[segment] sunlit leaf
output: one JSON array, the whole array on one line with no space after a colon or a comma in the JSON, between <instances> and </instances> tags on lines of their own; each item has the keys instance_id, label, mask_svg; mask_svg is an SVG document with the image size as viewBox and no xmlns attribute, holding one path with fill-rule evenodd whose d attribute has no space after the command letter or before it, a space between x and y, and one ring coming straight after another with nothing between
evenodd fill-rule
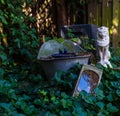
<instances>
[{"instance_id":1,"label":"sunlit leaf","mask_svg":"<svg viewBox=\"0 0 120 116\"><path fill-rule=\"evenodd\" d=\"M0 3L5 4L5 1L3 0L0 1L2 2Z\"/></svg>"}]
</instances>

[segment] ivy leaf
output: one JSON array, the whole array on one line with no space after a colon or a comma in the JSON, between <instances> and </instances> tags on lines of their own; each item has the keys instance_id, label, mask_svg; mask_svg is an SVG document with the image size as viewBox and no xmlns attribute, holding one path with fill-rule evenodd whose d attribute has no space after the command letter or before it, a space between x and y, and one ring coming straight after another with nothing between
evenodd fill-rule
<instances>
[{"instance_id":1,"label":"ivy leaf","mask_svg":"<svg viewBox=\"0 0 120 116\"><path fill-rule=\"evenodd\" d=\"M95 89L96 97L101 100L105 97L105 96L103 92L103 91L98 88Z\"/></svg>"},{"instance_id":2,"label":"ivy leaf","mask_svg":"<svg viewBox=\"0 0 120 116\"><path fill-rule=\"evenodd\" d=\"M7 55L4 53L0 53L0 57L2 60L3 61L7 60Z\"/></svg>"},{"instance_id":3,"label":"ivy leaf","mask_svg":"<svg viewBox=\"0 0 120 116\"><path fill-rule=\"evenodd\" d=\"M15 90L11 89L10 89L8 93L9 97L16 100L17 98L15 92Z\"/></svg>"},{"instance_id":4,"label":"ivy leaf","mask_svg":"<svg viewBox=\"0 0 120 116\"><path fill-rule=\"evenodd\" d=\"M61 95L63 98L68 98L68 95L66 93L62 92Z\"/></svg>"},{"instance_id":5,"label":"ivy leaf","mask_svg":"<svg viewBox=\"0 0 120 116\"><path fill-rule=\"evenodd\" d=\"M116 90L117 95L120 96L120 90Z\"/></svg>"},{"instance_id":6,"label":"ivy leaf","mask_svg":"<svg viewBox=\"0 0 120 116\"><path fill-rule=\"evenodd\" d=\"M102 113L102 112L100 112L96 115L99 116L107 116L103 114Z\"/></svg>"},{"instance_id":7,"label":"ivy leaf","mask_svg":"<svg viewBox=\"0 0 120 116\"><path fill-rule=\"evenodd\" d=\"M1 19L3 24L7 25L8 23L6 19L2 16L0 16L0 20Z\"/></svg>"},{"instance_id":8,"label":"ivy leaf","mask_svg":"<svg viewBox=\"0 0 120 116\"><path fill-rule=\"evenodd\" d=\"M13 104L7 103L0 103L0 107L4 109L5 109L6 112L11 112L16 109L11 105Z\"/></svg>"},{"instance_id":9,"label":"ivy leaf","mask_svg":"<svg viewBox=\"0 0 120 116\"><path fill-rule=\"evenodd\" d=\"M4 69L2 68L0 68L0 78L2 78L4 74Z\"/></svg>"},{"instance_id":10,"label":"ivy leaf","mask_svg":"<svg viewBox=\"0 0 120 116\"><path fill-rule=\"evenodd\" d=\"M120 73L116 71L114 75L117 77L115 78L120 78Z\"/></svg>"},{"instance_id":11,"label":"ivy leaf","mask_svg":"<svg viewBox=\"0 0 120 116\"><path fill-rule=\"evenodd\" d=\"M42 101L39 99L35 99L34 102L35 105L41 105Z\"/></svg>"},{"instance_id":12,"label":"ivy leaf","mask_svg":"<svg viewBox=\"0 0 120 116\"><path fill-rule=\"evenodd\" d=\"M120 83L117 81L112 81L111 84L114 88L116 88L120 87Z\"/></svg>"},{"instance_id":13,"label":"ivy leaf","mask_svg":"<svg viewBox=\"0 0 120 116\"><path fill-rule=\"evenodd\" d=\"M0 3L5 4L5 1L3 0L0 1L2 2Z\"/></svg>"},{"instance_id":14,"label":"ivy leaf","mask_svg":"<svg viewBox=\"0 0 120 116\"><path fill-rule=\"evenodd\" d=\"M51 98L51 99L53 102L56 101L56 98L53 94Z\"/></svg>"},{"instance_id":15,"label":"ivy leaf","mask_svg":"<svg viewBox=\"0 0 120 116\"><path fill-rule=\"evenodd\" d=\"M96 105L101 109L103 109L105 105L103 102L97 102Z\"/></svg>"},{"instance_id":16,"label":"ivy leaf","mask_svg":"<svg viewBox=\"0 0 120 116\"><path fill-rule=\"evenodd\" d=\"M71 116L71 113L68 111L60 111L60 116Z\"/></svg>"},{"instance_id":17,"label":"ivy leaf","mask_svg":"<svg viewBox=\"0 0 120 116\"><path fill-rule=\"evenodd\" d=\"M87 116L86 110L85 112L82 108L83 107L75 107L73 112L71 113L75 116Z\"/></svg>"},{"instance_id":18,"label":"ivy leaf","mask_svg":"<svg viewBox=\"0 0 120 116\"><path fill-rule=\"evenodd\" d=\"M67 108L67 101L64 99L62 99L61 102L63 106L63 108Z\"/></svg>"},{"instance_id":19,"label":"ivy leaf","mask_svg":"<svg viewBox=\"0 0 120 116\"><path fill-rule=\"evenodd\" d=\"M90 104L94 104L94 102L95 98L90 94L85 92L86 91L81 91L80 94L85 101L85 102Z\"/></svg>"},{"instance_id":20,"label":"ivy leaf","mask_svg":"<svg viewBox=\"0 0 120 116\"><path fill-rule=\"evenodd\" d=\"M45 113L45 116L53 116L53 114L48 111L48 112Z\"/></svg>"},{"instance_id":21,"label":"ivy leaf","mask_svg":"<svg viewBox=\"0 0 120 116\"><path fill-rule=\"evenodd\" d=\"M20 39L16 38L14 41L17 45L19 49L21 46Z\"/></svg>"},{"instance_id":22,"label":"ivy leaf","mask_svg":"<svg viewBox=\"0 0 120 116\"><path fill-rule=\"evenodd\" d=\"M108 94L110 95L106 96L107 100L109 101L113 101L114 100L112 94Z\"/></svg>"},{"instance_id":23,"label":"ivy leaf","mask_svg":"<svg viewBox=\"0 0 120 116\"><path fill-rule=\"evenodd\" d=\"M114 113L119 111L119 109L115 106L112 105L112 103L108 103L110 104L107 104L107 110L110 112Z\"/></svg>"},{"instance_id":24,"label":"ivy leaf","mask_svg":"<svg viewBox=\"0 0 120 116\"><path fill-rule=\"evenodd\" d=\"M46 94L48 93L44 90L39 90L39 93L43 95L44 96L48 95Z\"/></svg>"},{"instance_id":25,"label":"ivy leaf","mask_svg":"<svg viewBox=\"0 0 120 116\"><path fill-rule=\"evenodd\" d=\"M31 46L34 48L38 47L38 42L37 41L33 41Z\"/></svg>"}]
</instances>

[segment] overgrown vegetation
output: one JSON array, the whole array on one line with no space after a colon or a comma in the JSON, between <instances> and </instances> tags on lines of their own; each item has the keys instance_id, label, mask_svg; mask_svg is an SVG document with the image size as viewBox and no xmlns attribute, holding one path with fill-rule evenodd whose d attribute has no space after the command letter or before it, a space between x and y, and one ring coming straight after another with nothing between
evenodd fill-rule
<instances>
[{"instance_id":1,"label":"overgrown vegetation","mask_svg":"<svg viewBox=\"0 0 120 116\"><path fill-rule=\"evenodd\" d=\"M119 108L120 110L120 104L119 106L120 100L120 71L118 70L108 69L98 66L103 70L103 74L101 82L99 86L95 91L95 96L85 93L83 90L78 97L72 97L72 93L76 79L77 79L81 68L81 64L75 64L77 65L66 72L57 72L51 81L51 83L46 79L41 67L40 63L36 60L37 54L39 47L39 42L41 38L36 37L36 30L34 26L35 19L33 17L27 16L21 11L24 1L15 0L11 1L7 0L8 1L0 0L0 33L1 31L0 39L1 43L0 48L0 115L3 116L38 116L36 115L43 116L87 116L91 116L95 115L100 116L118 116L120 113ZM115 55L111 62L116 62L117 58Z\"/></svg>"}]
</instances>

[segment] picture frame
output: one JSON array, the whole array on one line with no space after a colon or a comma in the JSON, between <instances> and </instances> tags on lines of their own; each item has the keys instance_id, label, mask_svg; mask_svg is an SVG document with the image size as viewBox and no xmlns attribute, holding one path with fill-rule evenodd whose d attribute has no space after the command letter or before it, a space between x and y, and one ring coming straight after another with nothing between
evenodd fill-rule
<instances>
[{"instance_id":1,"label":"picture frame","mask_svg":"<svg viewBox=\"0 0 120 116\"><path fill-rule=\"evenodd\" d=\"M99 69L96 67L92 65L83 65L81 70L77 81L73 92L73 96L75 96L79 95L79 92L83 90L87 92L88 93L94 94L94 89L99 85L102 75L103 71L100 69Z\"/></svg>"}]
</instances>

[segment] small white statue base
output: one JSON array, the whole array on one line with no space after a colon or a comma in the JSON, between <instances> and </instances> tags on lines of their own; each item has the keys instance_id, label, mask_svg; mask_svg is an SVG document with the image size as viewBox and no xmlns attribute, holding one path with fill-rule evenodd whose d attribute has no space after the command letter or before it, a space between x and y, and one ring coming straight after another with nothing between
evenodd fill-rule
<instances>
[{"instance_id":1,"label":"small white statue base","mask_svg":"<svg viewBox=\"0 0 120 116\"><path fill-rule=\"evenodd\" d=\"M111 69L112 67L112 66L109 60L111 56L110 54L109 47L110 40L109 37L109 31L107 27L103 26L99 28L98 27L97 36L97 40L98 50L100 58L100 59L99 63L105 67L107 68L108 65Z\"/></svg>"}]
</instances>

